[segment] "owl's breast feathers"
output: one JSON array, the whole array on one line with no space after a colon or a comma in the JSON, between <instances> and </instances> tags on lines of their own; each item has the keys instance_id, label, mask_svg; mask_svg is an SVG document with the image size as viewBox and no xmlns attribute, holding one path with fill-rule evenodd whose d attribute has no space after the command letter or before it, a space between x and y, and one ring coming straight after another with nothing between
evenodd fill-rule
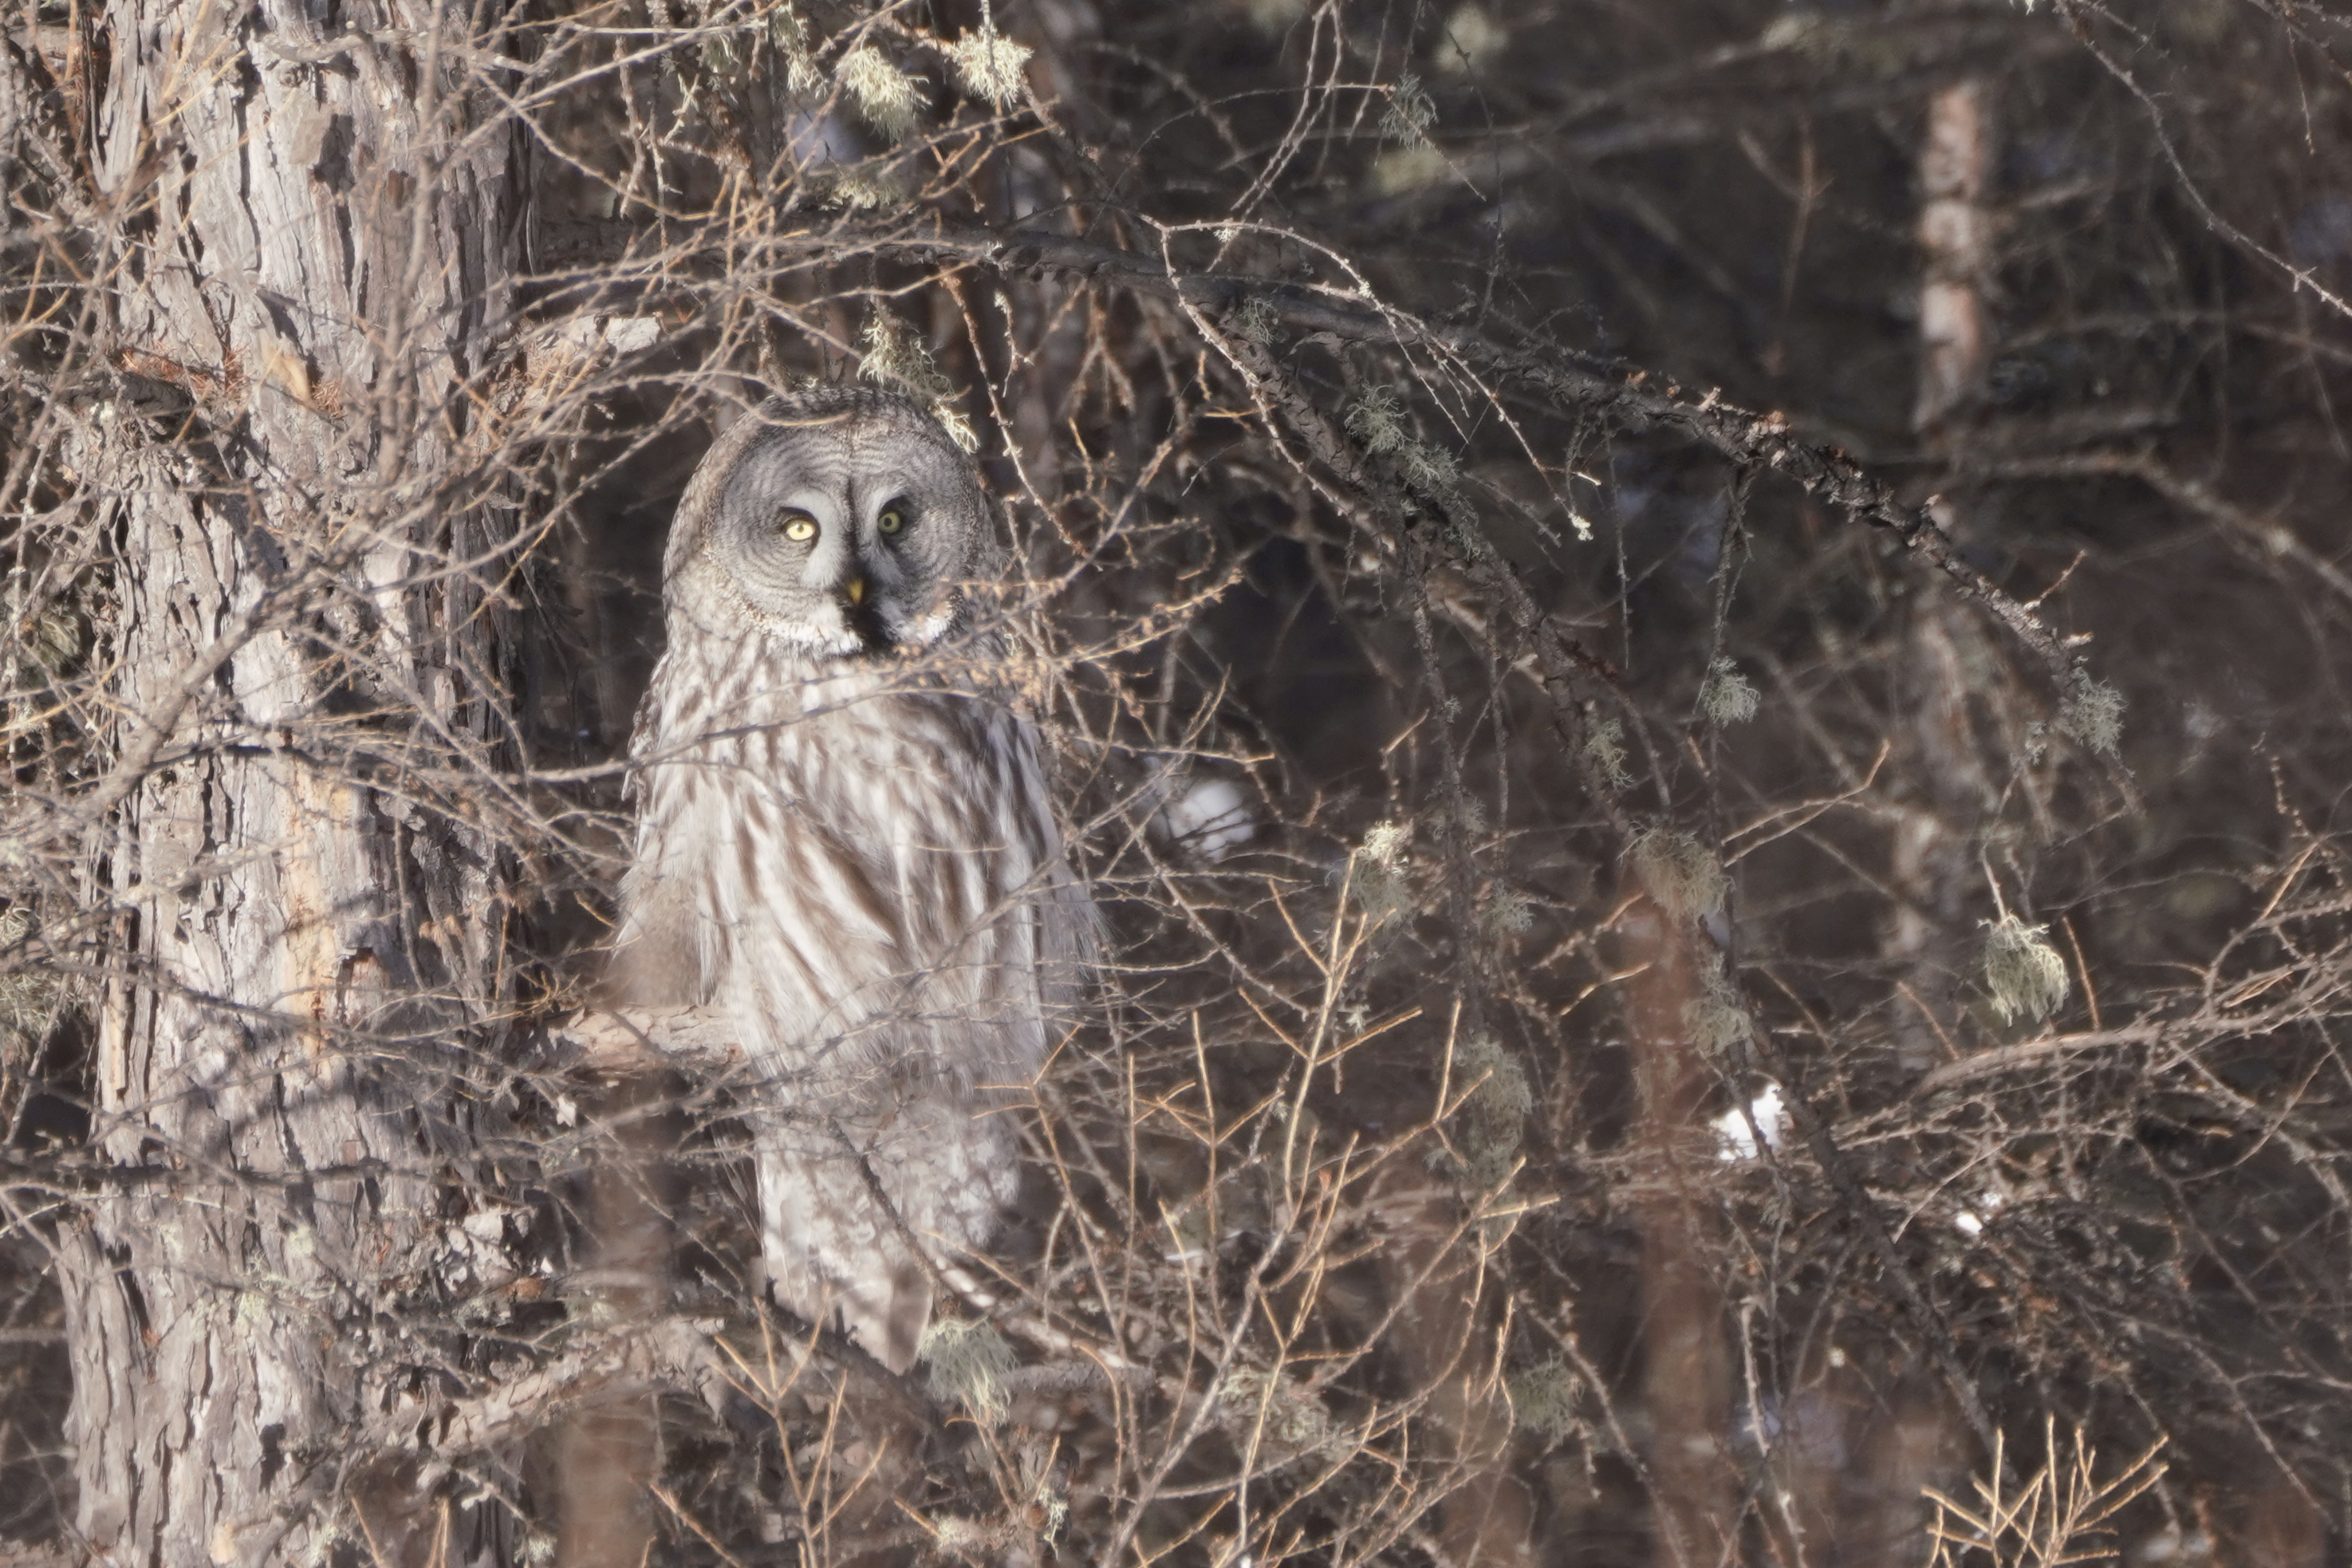
<instances>
[{"instance_id":1,"label":"owl's breast feathers","mask_svg":"<svg viewBox=\"0 0 2352 1568\"><path fill-rule=\"evenodd\" d=\"M908 677L903 665L859 661L816 666L766 650L695 639L673 647L654 677L635 743L641 808L616 973L632 1002L718 1005L730 1014L781 1085L860 1099L881 1079L924 1079L964 1091L1025 1082L1044 1055L1091 949L1092 910L1065 863L1032 729L1010 709L967 687Z\"/></svg>"}]
</instances>

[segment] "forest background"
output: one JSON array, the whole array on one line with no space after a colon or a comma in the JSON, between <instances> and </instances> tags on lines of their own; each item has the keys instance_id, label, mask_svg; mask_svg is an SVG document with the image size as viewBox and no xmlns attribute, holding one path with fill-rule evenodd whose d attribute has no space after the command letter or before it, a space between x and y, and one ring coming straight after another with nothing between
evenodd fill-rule
<instances>
[{"instance_id":1,"label":"forest background","mask_svg":"<svg viewBox=\"0 0 2352 1568\"><path fill-rule=\"evenodd\" d=\"M9 0L0 56L0 537L8 556L0 682L11 784L0 817L0 1563L1326 1564L2058 1563L2326 1564L2352 1552L2350 862L2337 816L2351 750L2351 90L2345 16L2304 0L1373 3L1370 0ZM996 600L1112 938L1087 1017L1032 1089L1021 1216L904 1379L758 1302L744 1222L743 1075L722 1051L649 1063L588 1002L625 844L631 713L659 647L659 545L696 458L762 391L814 377L878 380L930 401L976 447L1017 563Z\"/></svg>"}]
</instances>

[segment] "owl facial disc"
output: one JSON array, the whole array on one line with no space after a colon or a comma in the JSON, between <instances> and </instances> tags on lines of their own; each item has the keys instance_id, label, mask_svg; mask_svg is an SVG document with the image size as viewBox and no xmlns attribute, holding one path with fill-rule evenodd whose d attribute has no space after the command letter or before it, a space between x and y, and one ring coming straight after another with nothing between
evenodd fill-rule
<instances>
[{"instance_id":1,"label":"owl facial disc","mask_svg":"<svg viewBox=\"0 0 2352 1568\"><path fill-rule=\"evenodd\" d=\"M963 590L990 546L990 516L976 468L928 413L905 397L860 388L822 388L766 403L716 444L688 487L670 548L668 594L672 603L710 596L735 601L753 626L806 657L844 658L929 647L953 628L964 602Z\"/></svg>"}]
</instances>

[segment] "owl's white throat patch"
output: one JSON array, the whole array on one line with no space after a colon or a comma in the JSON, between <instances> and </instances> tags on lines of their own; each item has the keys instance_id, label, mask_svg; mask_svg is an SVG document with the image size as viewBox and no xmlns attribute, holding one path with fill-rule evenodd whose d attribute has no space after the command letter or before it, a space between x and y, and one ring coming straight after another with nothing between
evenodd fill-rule
<instances>
[{"instance_id":1,"label":"owl's white throat patch","mask_svg":"<svg viewBox=\"0 0 2352 1568\"><path fill-rule=\"evenodd\" d=\"M947 636L956 624L964 608L961 595L949 595L939 607L926 615L888 626L891 642L902 649L919 650L931 647Z\"/></svg>"}]
</instances>

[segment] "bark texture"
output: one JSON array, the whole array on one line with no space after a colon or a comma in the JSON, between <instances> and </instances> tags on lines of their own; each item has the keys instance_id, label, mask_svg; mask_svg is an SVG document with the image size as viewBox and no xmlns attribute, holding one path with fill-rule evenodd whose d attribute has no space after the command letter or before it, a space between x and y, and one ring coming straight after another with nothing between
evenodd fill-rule
<instances>
[{"instance_id":1,"label":"bark texture","mask_svg":"<svg viewBox=\"0 0 2352 1568\"><path fill-rule=\"evenodd\" d=\"M1723 1290L1709 1264L1710 1205L1702 1198L1713 1151L1693 1147L1692 1130L1701 1126L1709 1077L1692 1036L1693 1005L1702 995L1689 920L1648 900L1636 905L1621 924L1635 978L1627 1007L1647 1190L1635 1209L1642 1236L1641 1280L1644 1319L1643 1390L1652 1432L1648 1462L1653 1476L1657 1522L1652 1562L1659 1568L1695 1568L1732 1560L1734 1472L1724 1451L1724 1435L1731 1429L1730 1386L1724 1332Z\"/></svg>"},{"instance_id":2,"label":"bark texture","mask_svg":"<svg viewBox=\"0 0 2352 1568\"><path fill-rule=\"evenodd\" d=\"M392 1562L441 1546L448 1562L493 1561L505 1543L468 1535L468 1515L389 1480L355 1510L339 1436L429 1391L403 1337L403 1310L451 1282L431 1172L466 1156L450 1086L500 1001L500 865L460 816L436 807L432 771L495 759L497 628L480 586L503 542L467 482L468 382L507 331L511 137L482 133L454 65L478 19L397 0L356 8L117 0L93 26L106 78L91 169L117 238L111 358L124 397L95 421L80 466L103 477L120 554L115 644L118 767L90 821L93 900L110 901L121 946L101 1017L93 1136L121 1176L115 1195L91 1205L68 1276L80 1534L102 1562L164 1565L321 1562L372 1549Z\"/></svg>"}]
</instances>

